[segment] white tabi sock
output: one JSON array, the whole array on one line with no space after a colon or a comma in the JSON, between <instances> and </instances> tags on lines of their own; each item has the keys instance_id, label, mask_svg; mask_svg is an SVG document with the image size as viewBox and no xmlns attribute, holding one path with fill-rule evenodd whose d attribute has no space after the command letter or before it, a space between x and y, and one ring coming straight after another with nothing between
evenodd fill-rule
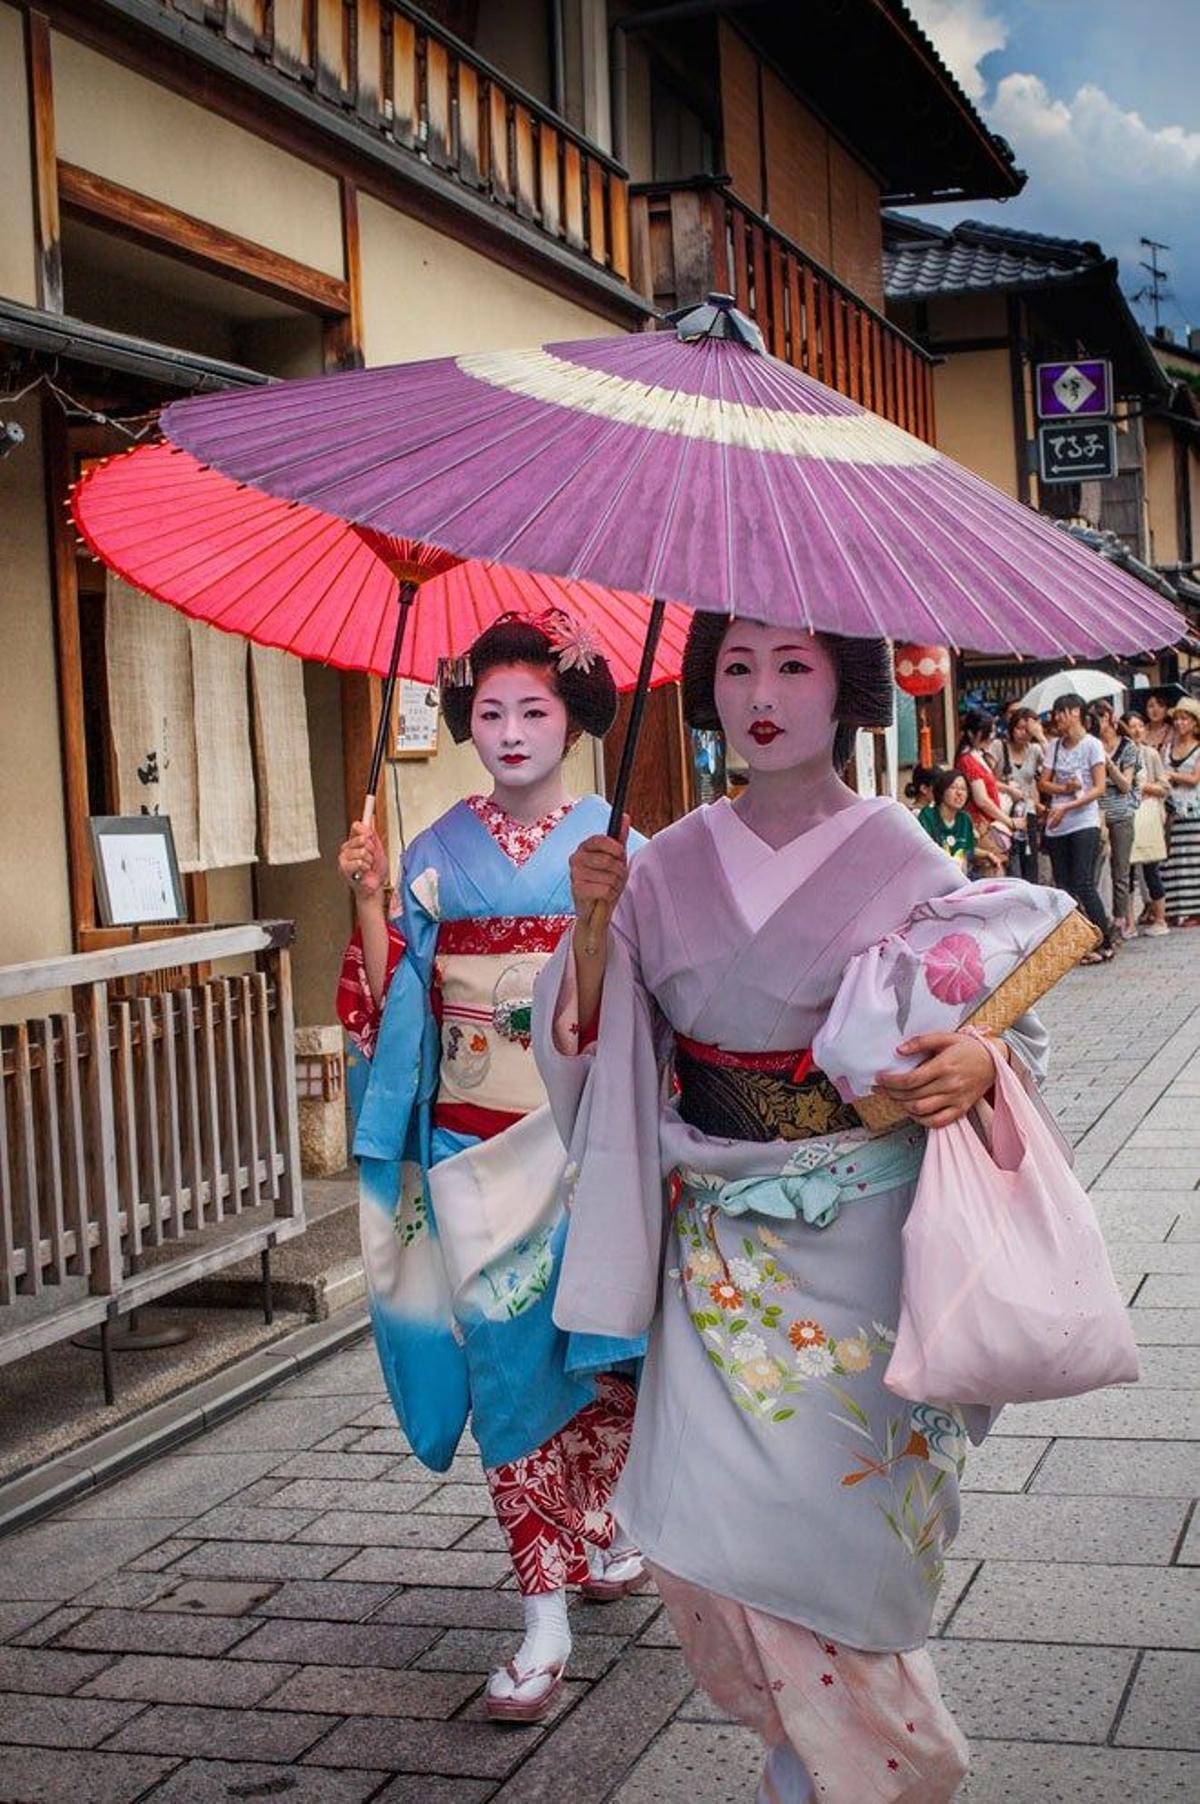
<instances>
[{"instance_id":1,"label":"white tabi sock","mask_svg":"<svg viewBox=\"0 0 1200 1804\"><path fill-rule=\"evenodd\" d=\"M814 1804L814 1796L808 1774L791 1744L785 1741L769 1750L757 1797L757 1804Z\"/></svg>"},{"instance_id":2,"label":"white tabi sock","mask_svg":"<svg viewBox=\"0 0 1200 1804\"><path fill-rule=\"evenodd\" d=\"M631 1538L618 1526L615 1530L613 1540L607 1548L601 1549L589 1545L586 1550L591 1578L599 1580L607 1579L617 1582L637 1577L644 1570L641 1552Z\"/></svg>"},{"instance_id":3,"label":"white tabi sock","mask_svg":"<svg viewBox=\"0 0 1200 1804\"><path fill-rule=\"evenodd\" d=\"M526 1633L511 1662L519 1677L515 1682L506 1667L493 1674L488 1686L489 1695L499 1698L524 1697L525 1692L535 1690L534 1686L521 1683L536 1674L561 1670L570 1655L572 1643L567 1610L567 1595L564 1588L551 1592L526 1596L522 1598Z\"/></svg>"}]
</instances>

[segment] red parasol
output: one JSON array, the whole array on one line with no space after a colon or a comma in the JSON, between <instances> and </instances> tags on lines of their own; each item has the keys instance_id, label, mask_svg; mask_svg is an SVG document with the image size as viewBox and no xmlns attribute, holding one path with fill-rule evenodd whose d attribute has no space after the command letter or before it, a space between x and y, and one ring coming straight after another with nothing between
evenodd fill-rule
<instances>
[{"instance_id":1,"label":"red parasol","mask_svg":"<svg viewBox=\"0 0 1200 1804\"><path fill-rule=\"evenodd\" d=\"M370 819L382 764L392 689L398 675L434 683L442 661L460 656L488 625L507 612L538 615L559 611L585 619L595 631L621 691L635 688L644 652L646 599L594 583L539 575L456 556L433 545L361 529L311 507L283 501L231 480L167 443L137 448L90 471L72 492L72 512L79 532L96 556L130 584L197 620L312 661L383 676L385 695L365 814ZM652 687L678 678L689 616L677 607L668 610L650 678Z\"/></svg>"}]
</instances>

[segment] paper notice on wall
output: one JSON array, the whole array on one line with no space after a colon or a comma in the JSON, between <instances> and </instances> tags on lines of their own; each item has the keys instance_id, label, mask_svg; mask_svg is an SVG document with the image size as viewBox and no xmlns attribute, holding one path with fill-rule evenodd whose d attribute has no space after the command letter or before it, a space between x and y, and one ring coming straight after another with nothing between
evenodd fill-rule
<instances>
[{"instance_id":1,"label":"paper notice on wall","mask_svg":"<svg viewBox=\"0 0 1200 1804\"><path fill-rule=\"evenodd\" d=\"M148 814L170 816L179 866L184 873L201 868L198 834L197 771L191 654L188 621L175 610L148 597L109 572L106 587L105 642L109 718L116 786L113 812L122 815Z\"/></svg>"},{"instance_id":2,"label":"paper notice on wall","mask_svg":"<svg viewBox=\"0 0 1200 1804\"><path fill-rule=\"evenodd\" d=\"M256 856L256 814L247 681L247 640L195 622L189 622L194 706L199 828L200 867L210 870L253 863Z\"/></svg>"},{"instance_id":3,"label":"paper notice on wall","mask_svg":"<svg viewBox=\"0 0 1200 1804\"><path fill-rule=\"evenodd\" d=\"M288 653L250 646L254 704L254 747L258 784L259 835L263 858L270 865L285 865L318 859L319 852L302 662Z\"/></svg>"}]
</instances>

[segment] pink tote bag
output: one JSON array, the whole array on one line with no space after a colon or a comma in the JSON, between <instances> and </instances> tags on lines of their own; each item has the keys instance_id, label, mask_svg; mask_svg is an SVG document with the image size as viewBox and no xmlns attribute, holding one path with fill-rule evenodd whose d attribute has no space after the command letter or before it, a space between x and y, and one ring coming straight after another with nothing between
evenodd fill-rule
<instances>
[{"instance_id":1,"label":"pink tote bag","mask_svg":"<svg viewBox=\"0 0 1200 1804\"><path fill-rule=\"evenodd\" d=\"M1048 1125L993 1044L988 1043L997 1067L989 1147L968 1118L930 1133L910 1215L903 1231L901 1311L896 1344L884 1378L888 1388L905 1399L948 1405L991 1405L1063 1398L1139 1378L1137 1348L1092 1206Z\"/></svg>"}]
</instances>

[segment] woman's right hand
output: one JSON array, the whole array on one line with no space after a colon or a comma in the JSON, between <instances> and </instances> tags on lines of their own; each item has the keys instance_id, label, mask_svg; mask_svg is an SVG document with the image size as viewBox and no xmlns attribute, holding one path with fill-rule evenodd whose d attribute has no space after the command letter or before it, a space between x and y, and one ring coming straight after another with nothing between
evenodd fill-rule
<instances>
[{"instance_id":1,"label":"woman's right hand","mask_svg":"<svg viewBox=\"0 0 1200 1804\"><path fill-rule=\"evenodd\" d=\"M381 841L373 827L365 825L361 820L352 824L349 836L339 849L338 869L358 901L372 902L383 895L388 879L387 857Z\"/></svg>"},{"instance_id":2,"label":"woman's right hand","mask_svg":"<svg viewBox=\"0 0 1200 1804\"><path fill-rule=\"evenodd\" d=\"M588 918L597 904L603 904L610 917L624 889L628 874L628 859L625 844L629 829L629 821L627 816L623 821L621 838L617 840L604 835L593 835L579 845L570 858L570 873L572 896L576 913L581 919Z\"/></svg>"}]
</instances>

